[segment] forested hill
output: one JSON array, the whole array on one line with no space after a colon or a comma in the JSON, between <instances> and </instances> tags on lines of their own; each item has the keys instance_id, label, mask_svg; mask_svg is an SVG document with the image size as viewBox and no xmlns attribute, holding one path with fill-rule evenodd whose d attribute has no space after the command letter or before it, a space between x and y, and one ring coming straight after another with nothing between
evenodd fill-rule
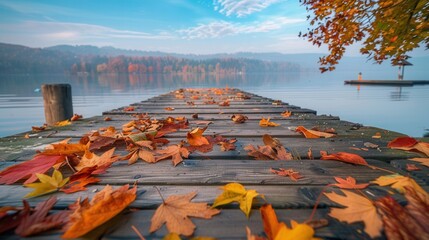
<instances>
[{"instance_id":1,"label":"forested hill","mask_svg":"<svg viewBox=\"0 0 429 240\"><path fill-rule=\"evenodd\" d=\"M201 55L189 55L171 54L159 52L152 52L116 49L112 47L76 46L62 45L46 48L32 48L16 45L0 43L0 73L68 73L72 74L85 73L179 73L218 73L223 74L259 72L277 72L300 71L300 65L286 61L272 61L241 57L234 57L226 54L199 56Z\"/></svg>"}]
</instances>

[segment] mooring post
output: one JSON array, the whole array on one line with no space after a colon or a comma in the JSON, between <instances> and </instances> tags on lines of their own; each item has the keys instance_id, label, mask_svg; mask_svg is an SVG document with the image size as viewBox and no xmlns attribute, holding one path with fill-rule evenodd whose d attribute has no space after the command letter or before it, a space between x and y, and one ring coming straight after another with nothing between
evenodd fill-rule
<instances>
[{"instance_id":1,"label":"mooring post","mask_svg":"<svg viewBox=\"0 0 429 240\"><path fill-rule=\"evenodd\" d=\"M42 84L41 88L44 101L44 110L46 123L49 125L53 125L57 122L69 119L73 116L72 96L71 89L71 84Z\"/></svg>"}]
</instances>

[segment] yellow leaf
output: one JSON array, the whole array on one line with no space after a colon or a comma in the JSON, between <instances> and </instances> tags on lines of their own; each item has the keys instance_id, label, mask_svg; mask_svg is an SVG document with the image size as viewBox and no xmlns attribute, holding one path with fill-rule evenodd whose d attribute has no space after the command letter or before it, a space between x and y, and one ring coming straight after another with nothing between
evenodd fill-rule
<instances>
[{"instance_id":1,"label":"yellow leaf","mask_svg":"<svg viewBox=\"0 0 429 240\"><path fill-rule=\"evenodd\" d=\"M334 192L330 193L324 193L330 200L346 207L347 208L331 208L329 215L341 221L349 223L360 222L360 221L364 222L365 227L364 230L370 237L374 238L380 235L383 225L381 218L377 213L377 210L373 203L368 199L362 196L346 190L341 190L346 196L340 195Z\"/></svg>"},{"instance_id":2,"label":"yellow leaf","mask_svg":"<svg viewBox=\"0 0 429 240\"><path fill-rule=\"evenodd\" d=\"M394 174L390 175L382 176L371 182L379 185L384 186L391 185L391 187L397 190L401 193L405 192L404 186L408 186L421 193L425 195L426 196L428 196L428 193L419 185L411 178L407 177L397 174Z\"/></svg>"},{"instance_id":3,"label":"yellow leaf","mask_svg":"<svg viewBox=\"0 0 429 240\"><path fill-rule=\"evenodd\" d=\"M170 233L166 235L161 239L164 240L181 240L180 236L178 234L174 233Z\"/></svg>"},{"instance_id":4,"label":"yellow leaf","mask_svg":"<svg viewBox=\"0 0 429 240\"><path fill-rule=\"evenodd\" d=\"M60 127L65 126L72 124L71 123L68 119L63 121L57 122L53 125Z\"/></svg>"},{"instance_id":5,"label":"yellow leaf","mask_svg":"<svg viewBox=\"0 0 429 240\"><path fill-rule=\"evenodd\" d=\"M281 224L277 234L276 235L274 239L275 240L316 240L319 238L313 238L315 232L313 228L310 226L306 224L300 224L292 220L291 222L292 228L288 228L285 224Z\"/></svg>"},{"instance_id":6,"label":"yellow leaf","mask_svg":"<svg viewBox=\"0 0 429 240\"><path fill-rule=\"evenodd\" d=\"M248 218L251 210L253 200L256 196L261 195L255 190L246 190L241 184L237 183L230 183L226 185L221 188L225 191L223 193L216 198L213 204L212 208L222 205L228 204L232 202L238 202L239 204L240 209L245 213Z\"/></svg>"},{"instance_id":7,"label":"yellow leaf","mask_svg":"<svg viewBox=\"0 0 429 240\"><path fill-rule=\"evenodd\" d=\"M61 238L77 238L84 235L112 218L118 214L132 202L136 199L136 185L131 190L127 184L115 190L113 190L111 186L107 185L104 189L97 193L90 202L86 199L80 203L79 199L73 206L74 211L70 216L70 224Z\"/></svg>"},{"instance_id":8,"label":"yellow leaf","mask_svg":"<svg viewBox=\"0 0 429 240\"><path fill-rule=\"evenodd\" d=\"M69 180L69 178L63 179L63 177L60 171L56 170L54 170L54 171L51 178L50 176L44 174L40 174L36 173L36 175L40 182L36 183L24 184L25 187L33 188L36 189L32 192L27 194L24 198L29 198L38 196L46 194L57 191L60 188L66 184Z\"/></svg>"},{"instance_id":9,"label":"yellow leaf","mask_svg":"<svg viewBox=\"0 0 429 240\"><path fill-rule=\"evenodd\" d=\"M263 127L274 127L279 126L281 125L273 122L270 122L270 118L264 119L266 118L262 118L259 123L260 126Z\"/></svg>"}]
</instances>

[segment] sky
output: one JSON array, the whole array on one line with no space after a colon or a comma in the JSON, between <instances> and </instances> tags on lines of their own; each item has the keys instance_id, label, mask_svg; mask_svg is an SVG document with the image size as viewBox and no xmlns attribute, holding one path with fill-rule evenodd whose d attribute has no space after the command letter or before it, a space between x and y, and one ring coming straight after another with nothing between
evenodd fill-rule
<instances>
[{"instance_id":1,"label":"sky","mask_svg":"<svg viewBox=\"0 0 429 240\"><path fill-rule=\"evenodd\" d=\"M310 53L327 53L327 49L323 45L320 49L303 39L298 37L300 31L305 32L308 27L306 19L307 13L304 6L300 5L298 0L36 0L0 0L0 42L22 45L32 47L46 47L63 44L76 45L112 46L116 48L179 53L205 54L220 53L253 52ZM358 55L359 46L353 46L348 50L347 55Z\"/></svg>"}]
</instances>

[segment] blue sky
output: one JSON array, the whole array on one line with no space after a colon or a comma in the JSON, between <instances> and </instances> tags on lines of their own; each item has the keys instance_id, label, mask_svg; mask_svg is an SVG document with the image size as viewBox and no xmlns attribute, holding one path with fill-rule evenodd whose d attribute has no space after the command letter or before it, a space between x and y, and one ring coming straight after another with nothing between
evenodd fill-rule
<instances>
[{"instance_id":1,"label":"blue sky","mask_svg":"<svg viewBox=\"0 0 429 240\"><path fill-rule=\"evenodd\" d=\"M117 48L182 53L207 54L214 53L232 53L241 51L260 52L305 53L326 53L326 48L317 48L298 36L299 31L304 31L308 28L306 18L308 14L298 0L37 0L0 0L0 42L18 44L33 47L44 47L62 44L79 45L112 46ZM348 50L348 55L357 55L359 46L355 46Z\"/></svg>"},{"instance_id":2,"label":"blue sky","mask_svg":"<svg viewBox=\"0 0 429 240\"><path fill-rule=\"evenodd\" d=\"M306 12L304 7L300 6L298 0L125 0L37 0L0 0L0 42L18 44L33 47L45 47L61 44L107 46L128 49L202 54L213 53L231 53L240 51L297 53L308 52L324 52L304 40L297 37L298 33L306 29Z\"/></svg>"}]
</instances>

